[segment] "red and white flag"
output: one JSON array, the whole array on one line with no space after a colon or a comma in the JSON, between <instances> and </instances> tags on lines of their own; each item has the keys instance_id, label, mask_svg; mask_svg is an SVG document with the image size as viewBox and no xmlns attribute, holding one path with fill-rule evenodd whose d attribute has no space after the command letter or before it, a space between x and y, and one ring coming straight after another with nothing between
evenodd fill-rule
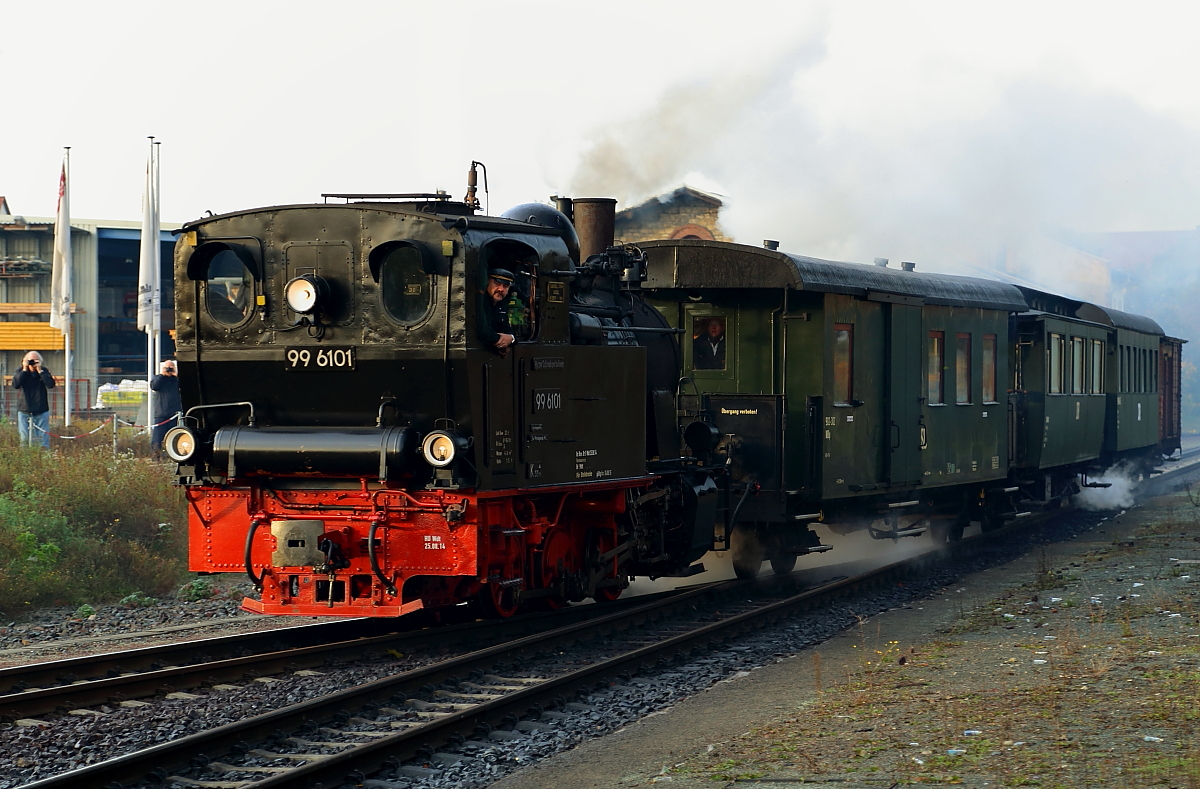
<instances>
[{"instance_id":1,"label":"red and white flag","mask_svg":"<svg viewBox=\"0 0 1200 789\"><path fill-rule=\"evenodd\" d=\"M72 258L69 201L69 190L67 166L64 162L60 177L58 200L54 237L54 247L52 263L51 301L50 325L62 331L64 335L68 335L70 330L70 311L72 300Z\"/></svg>"}]
</instances>

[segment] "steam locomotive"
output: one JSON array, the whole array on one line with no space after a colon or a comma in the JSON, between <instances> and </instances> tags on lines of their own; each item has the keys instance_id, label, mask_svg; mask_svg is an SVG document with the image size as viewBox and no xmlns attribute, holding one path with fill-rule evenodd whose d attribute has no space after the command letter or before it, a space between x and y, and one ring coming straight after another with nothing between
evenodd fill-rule
<instances>
[{"instance_id":1,"label":"steam locomotive","mask_svg":"<svg viewBox=\"0 0 1200 789\"><path fill-rule=\"evenodd\" d=\"M164 439L189 505L190 568L200 573L245 572L262 593L243 607L272 615L392 616L471 603L493 615L617 597L633 577L689 576L707 551L731 549L738 575L791 571L797 556L824 550L813 524L895 540L929 530L953 540L972 519L989 528L1066 499L1096 471L1123 461L1145 470L1179 447L1179 341L1148 319L998 282L819 260L744 245L694 240L613 244L614 200L590 198L519 206L498 217L481 216L472 186L462 203L437 194L326 195L324 204L269 207L203 218L181 228L175 252L177 354L185 415ZM516 342L502 349L485 340L485 313L499 310ZM493 301L488 280L499 271L513 282L506 301Z\"/></svg>"}]
</instances>

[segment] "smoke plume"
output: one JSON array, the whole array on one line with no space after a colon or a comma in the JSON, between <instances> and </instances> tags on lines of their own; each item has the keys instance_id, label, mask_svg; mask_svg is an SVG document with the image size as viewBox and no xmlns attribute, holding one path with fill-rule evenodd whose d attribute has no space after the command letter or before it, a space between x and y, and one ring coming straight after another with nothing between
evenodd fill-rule
<instances>
[{"instance_id":1,"label":"smoke plume","mask_svg":"<svg viewBox=\"0 0 1200 789\"><path fill-rule=\"evenodd\" d=\"M838 259L869 260L875 256L917 260L920 270L950 270L961 264L991 263L1007 249L1061 228L1090 230L1191 228L1200 212L1200 133L1120 95L1071 87L1036 76L1009 79L983 107L922 122L895 123L883 115L875 125L834 125L799 101L793 85L823 61L821 42L809 42L755 73L721 76L668 89L656 106L641 115L597 128L572 180L573 194L616 196L626 206L672 188L691 173L718 185L727 201L722 223L741 241L752 244L765 237L780 239L787 251ZM1072 273L1048 271L1047 278L1070 285Z\"/></svg>"}]
</instances>

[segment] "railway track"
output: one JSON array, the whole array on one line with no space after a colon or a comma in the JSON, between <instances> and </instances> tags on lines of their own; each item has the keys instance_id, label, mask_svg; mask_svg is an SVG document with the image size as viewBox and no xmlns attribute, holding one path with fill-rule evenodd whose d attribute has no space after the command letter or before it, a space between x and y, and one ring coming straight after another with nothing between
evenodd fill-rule
<instances>
[{"instance_id":1,"label":"railway track","mask_svg":"<svg viewBox=\"0 0 1200 789\"><path fill-rule=\"evenodd\" d=\"M597 695L652 686L654 672L691 672L706 661L706 651L805 610L829 605L830 600L875 585L886 585L928 573L928 563L940 561L927 555L807 590L787 589L796 577L712 585L654 599L634 597L622 611L606 606L601 616L552 627L544 616L542 630L375 681L33 783L28 787L86 787L161 784L225 789L357 785L397 788L446 764L467 761L498 740L517 739L558 727L573 716L586 715ZM1008 528L953 547L945 554L955 561L985 545L1000 543L1042 521L1043 517L1025 518ZM1143 482L1140 488L1149 496L1189 475L1200 473L1200 464L1190 462ZM413 638L413 634L381 634L334 647L360 655L383 644L379 639ZM465 626L457 637L459 644L484 637ZM273 661L291 659L286 669L297 667L295 650L270 656ZM513 621L492 624L513 635ZM415 634L427 640L441 635L437 630ZM759 599L747 599L752 588Z\"/></svg>"},{"instance_id":2,"label":"railway track","mask_svg":"<svg viewBox=\"0 0 1200 789\"><path fill-rule=\"evenodd\" d=\"M412 628L394 620L357 619L211 638L0 669L0 722L10 723L53 712L63 713L103 704L118 705L125 702L294 671L317 668L341 661L368 659L393 653L436 653L452 649L470 649L604 615L676 593L666 592L646 598L619 600L608 606L579 606L555 612L526 615L503 621L466 622L432 629Z\"/></svg>"},{"instance_id":3,"label":"railway track","mask_svg":"<svg viewBox=\"0 0 1200 789\"><path fill-rule=\"evenodd\" d=\"M382 770L404 769L406 760L469 759L470 743L513 737L548 727L586 706L584 699L600 685L606 688L635 681L639 672L672 666L702 657L704 650L866 585L891 583L917 569L911 560L805 591L790 590L791 578L725 582L692 590L617 613L518 639L121 757L35 783L28 787L89 787L127 785L140 781L202 787L334 787L347 780L355 784ZM562 654L581 655L579 643L587 643L587 665L563 665ZM749 589L758 589L757 599L747 599Z\"/></svg>"}]
</instances>

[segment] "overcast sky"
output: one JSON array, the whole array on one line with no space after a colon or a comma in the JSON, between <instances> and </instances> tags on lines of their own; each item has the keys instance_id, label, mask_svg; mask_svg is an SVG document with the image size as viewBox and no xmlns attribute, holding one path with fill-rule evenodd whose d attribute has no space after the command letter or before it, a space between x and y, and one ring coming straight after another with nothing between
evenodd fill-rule
<instances>
[{"instance_id":1,"label":"overcast sky","mask_svg":"<svg viewBox=\"0 0 1200 789\"><path fill-rule=\"evenodd\" d=\"M63 146L72 145L74 216L138 220L148 134L162 141L162 220L177 221L260 205L316 201L322 192L448 191L460 198L471 159L488 165L491 212L558 193L639 200L686 182L725 197L727 230L747 244L777 237L789 251L861 260L871 256L952 255L982 240L1048 225L1087 230L1187 229L1200 224L1200 48L1195 43L1198 12L1186 3L937 2L723 3L271 2L135 3L11 3L4 11L0 66L5 77L0 190L16 214L52 215Z\"/></svg>"}]
</instances>

